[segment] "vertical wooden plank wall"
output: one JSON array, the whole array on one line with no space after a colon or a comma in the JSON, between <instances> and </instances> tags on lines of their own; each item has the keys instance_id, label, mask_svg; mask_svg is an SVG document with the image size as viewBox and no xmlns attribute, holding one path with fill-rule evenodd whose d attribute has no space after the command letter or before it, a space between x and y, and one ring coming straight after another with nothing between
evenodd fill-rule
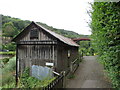
<instances>
[{"instance_id":1,"label":"vertical wooden plank wall","mask_svg":"<svg viewBox=\"0 0 120 90\"><path fill-rule=\"evenodd\" d=\"M39 29L34 26L33 26L28 30L29 31L25 33L28 33L23 37L22 37L20 41L34 41L47 40L54 40L54 38L53 37L49 35L44 31L43 30L42 28L38 30L39 34L39 38L37 39L30 39L30 31L32 28L36 29L34 28Z\"/></svg>"},{"instance_id":2,"label":"vertical wooden plank wall","mask_svg":"<svg viewBox=\"0 0 120 90\"><path fill-rule=\"evenodd\" d=\"M38 65L45 66L45 62L49 62L54 63L55 68L59 71L60 71L64 70L68 68L68 50L70 49L71 51L70 61L69 62L70 62L76 58L78 53L77 48L73 47L71 47L62 43L61 42L59 46L57 45L38 45L37 46L37 42L34 42L36 45L19 45L18 50L18 59L19 63L18 68L19 70L17 71L21 72L27 67L31 68L33 64L34 65ZM31 29L30 27L27 33L26 31L26 35L21 38L20 41L41 41L58 40L55 38L51 35L50 35L40 28L34 27L36 26L31 26ZM30 31L32 28L36 28L40 30L38 30L39 36L39 38L37 39L30 39Z\"/></svg>"},{"instance_id":3,"label":"vertical wooden plank wall","mask_svg":"<svg viewBox=\"0 0 120 90\"><path fill-rule=\"evenodd\" d=\"M51 62L53 62L55 65L56 67L57 63L57 50L56 46L52 45L19 45L18 52L18 58L19 62L18 69L20 70L18 70L20 73L21 74L26 67L30 67L31 69L32 65L40 65L44 66L46 61ZM26 35L21 38L20 41L38 41L49 40L47 41L51 40L55 40L54 37L49 35L41 29L39 31L38 29L39 37L38 39L30 39L30 30L33 28L38 28L34 26L30 26L32 27L30 28L29 29L26 33Z\"/></svg>"},{"instance_id":4,"label":"vertical wooden plank wall","mask_svg":"<svg viewBox=\"0 0 120 90\"><path fill-rule=\"evenodd\" d=\"M51 46L49 45L45 46L39 45L20 45L20 48L18 48L18 55L19 53L18 57L19 65L18 64L19 72L23 72L23 70L27 67L31 68L32 65L38 65L45 66L45 62L47 61L48 62L54 63L56 67L57 63L56 60L57 62L57 51L55 46Z\"/></svg>"}]
</instances>

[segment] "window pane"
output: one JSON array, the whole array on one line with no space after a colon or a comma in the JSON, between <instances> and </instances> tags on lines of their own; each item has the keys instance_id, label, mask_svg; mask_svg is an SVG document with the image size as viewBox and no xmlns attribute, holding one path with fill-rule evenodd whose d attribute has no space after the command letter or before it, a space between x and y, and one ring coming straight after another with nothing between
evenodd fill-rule
<instances>
[{"instance_id":1,"label":"window pane","mask_svg":"<svg viewBox=\"0 0 120 90\"><path fill-rule=\"evenodd\" d=\"M30 39L38 39L38 30L36 29L32 29L30 33Z\"/></svg>"}]
</instances>

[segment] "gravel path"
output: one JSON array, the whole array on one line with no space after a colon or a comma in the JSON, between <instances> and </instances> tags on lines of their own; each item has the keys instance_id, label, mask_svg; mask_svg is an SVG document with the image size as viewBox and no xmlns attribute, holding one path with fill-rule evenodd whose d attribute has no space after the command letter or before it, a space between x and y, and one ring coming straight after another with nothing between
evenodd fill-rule
<instances>
[{"instance_id":1,"label":"gravel path","mask_svg":"<svg viewBox=\"0 0 120 90\"><path fill-rule=\"evenodd\" d=\"M80 64L76 72L75 73L75 78L71 79L67 79L66 84L66 88L111 88L111 84L110 84L108 79L106 78L104 74L105 74L103 69L102 65L101 65L96 61L94 56L84 56L84 59Z\"/></svg>"}]
</instances>

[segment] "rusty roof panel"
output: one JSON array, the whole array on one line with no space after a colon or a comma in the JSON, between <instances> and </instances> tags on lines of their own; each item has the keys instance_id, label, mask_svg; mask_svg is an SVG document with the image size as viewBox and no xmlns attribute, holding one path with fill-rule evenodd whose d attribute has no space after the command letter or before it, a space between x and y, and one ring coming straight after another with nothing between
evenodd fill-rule
<instances>
[{"instance_id":1,"label":"rusty roof panel","mask_svg":"<svg viewBox=\"0 0 120 90\"><path fill-rule=\"evenodd\" d=\"M80 46L71 39L58 34L52 31L47 29L40 25L36 23L35 24L44 29L44 30L52 35L58 39L66 44L70 45L71 46L78 46L76 47Z\"/></svg>"}]
</instances>

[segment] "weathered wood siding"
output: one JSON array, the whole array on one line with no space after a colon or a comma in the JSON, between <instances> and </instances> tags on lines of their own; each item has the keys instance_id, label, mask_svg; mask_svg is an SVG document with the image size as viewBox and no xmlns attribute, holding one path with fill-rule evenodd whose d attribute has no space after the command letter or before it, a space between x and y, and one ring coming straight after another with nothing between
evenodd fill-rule
<instances>
[{"instance_id":1,"label":"weathered wood siding","mask_svg":"<svg viewBox=\"0 0 120 90\"><path fill-rule=\"evenodd\" d=\"M70 61L71 62L75 60L75 59L79 57L78 48L79 47L71 47L70 52L71 52Z\"/></svg>"},{"instance_id":2,"label":"weathered wood siding","mask_svg":"<svg viewBox=\"0 0 120 90\"><path fill-rule=\"evenodd\" d=\"M73 62L77 57L78 59L78 49L77 47L73 47L66 44L57 39L53 36L46 32L41 28L36 27L38 26L32 25L24 32L24 34L21 38L17 39L18 49L18 72L21 73L22 73L23 70L27 67L32 68L32 65L36 65L45 66L46 64L46 62L50 62L53 63L54 67L57 72L60 72L64 70L64 71L68 70L68 69L72 60ZM38 38L36 39L31 39L30 36L30 30L32 30L33 29L37 29L38 31ZM70 57L68 57L68 49L70 52ZM55 43L56 41L56 45Z\"/></svg>"},{"instance_id":3,"label":"weathered wood siding","mask_svg":"<svg viewBox=\"0 0 120 90\"><path fill-rule=\"evenodd\" d=\"M59 71L59 72L64 70L65 71L69 70L70 69L70 65L72 61L73 61L79 57L78 52L78 48L76 47L72 47L65 45L61 45L60 47L58 46L59 47L58 50L57 55L58 53L57 59L57 63L58 63L57 67L57 71ZM70 57L68 57L68 51L70 51Z\"/></svg>"},{"instance_id":4,"label":"weathered wood siding","mask_svg":"<svg viewBox=\"0 0 120 90\"><path fill-rule=\"evenodd\" d=\"M46 41L50 41L50 40L53 41L55 40L55 38L45 32L41 29L42 30L38 30L39 34L39 38L37 39L30 39L30 34L30 30L33 28L38 28L34 26L33 26L28 30L29 32L25 32L27 33L18 41L18 43L22 41L43 41L45 40L44 44L46 42L47 42L48 45L43 45L37 44L35 43L37 42L32 42L32 45L28 45L24 44L26 45L23 44L18 46L18 72L19 72L23 73L22 72L26 67L30 67L31 69L32 65L38 65L45 66L47 61L48 62L54 63L55 68L57 64L56 60L57 62L57 46L53 45L49 45L50 44L52 44ZM36 45L33 45L34 44Z\"/></svg>"},{"instance_id":5,"label":"weathered wood siding","mask_svg":"<svg viewBox=\"0 0 120 90\"><path fill-rule=\"evenodd\" d=\"M22 41L34 41L47 40L54 40L56 39L52 36L48 34L41 28L37 28L36 26L32 25L26 32L26 34L19 40ZM39 33L38 39L30 39L30 30L32 30L33 29L38 29L38 33Z\"/></svg>"},{"instance_id":6,"label":"weathered wood siding","mask_svg":"<svg viewBox=\"0 0 120 90\"><path fill-rule=\"evenodd\" d=\"M18 67L19 65L19 70L20 72L24 70L26 67L30 67L30 69L32 65L38 65L45 66L46 62L49 62L54 63L55 67L57 63L56 64L57 57L57 53L56 53L57 51L55 46L51 46L47 45L48 46L36 45L19 45L18 50L18 59L19 63Z\"/></svg>"},{"instance_id":7,"label":"weathered wood siding","mask_svg":"<svg viewBox=\"0 0 120 90\"><path fill-rule=\"evenodd\" d=\"M59 47L58 50L57 55L58 53L57 60L57 64L58 62L57 69L58 72L67 70L68 68L68 50L69 50L68 46L67 46L63 44L62 44L57 47Z\"/></svg>"}]
</instances>

